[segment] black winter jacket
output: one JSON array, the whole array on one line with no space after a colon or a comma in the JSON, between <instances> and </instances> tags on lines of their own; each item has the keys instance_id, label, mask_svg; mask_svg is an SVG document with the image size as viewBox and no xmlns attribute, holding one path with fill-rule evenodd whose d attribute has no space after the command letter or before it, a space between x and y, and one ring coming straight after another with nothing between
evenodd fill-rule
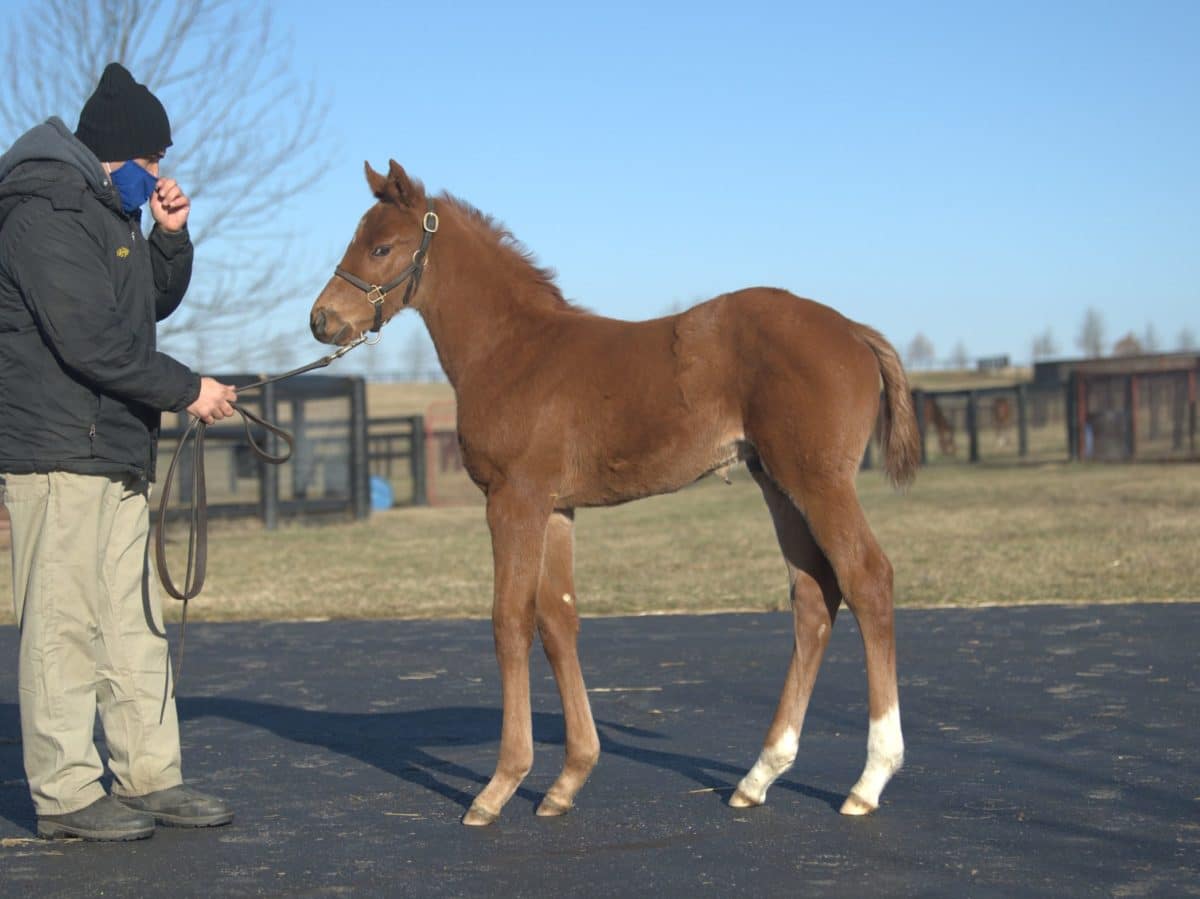
<instances>
[{"instance_id":1,"label":"black winter jacket","mask_svg":"<svg viewBox=\"0 0 1200 899\"><path fill-rule=\"evenodd\" d=\"M187 408L199 395L199 377L183 364L156 350L156 323L177 308L190 280L193 251L187 232L169 233L156 226L146 240L137 219L124 214L116 191L99 161L56 117L24 134L0 160L0 472L20 473L58 471L92 474L130 473L153 480L160 412Z\"/></svg>"}]
</instances>

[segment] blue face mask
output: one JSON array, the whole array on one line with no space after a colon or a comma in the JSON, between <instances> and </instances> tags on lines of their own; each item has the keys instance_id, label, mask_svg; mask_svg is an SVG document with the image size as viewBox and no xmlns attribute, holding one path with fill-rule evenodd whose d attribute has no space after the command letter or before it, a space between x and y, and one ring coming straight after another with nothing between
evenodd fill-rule
<instances>
[{"instance_id":1,"label":"blue face mask","mask_svg":"<svg viewBox=\"0 0 1200 899\"><path fill-rule=\"evenodd\" d=\"M111 173L111 179L121 198L122 207L127 214L131 214L146 203L153 191L159 179L131 159Z\"/></svg>"}]
</instances>

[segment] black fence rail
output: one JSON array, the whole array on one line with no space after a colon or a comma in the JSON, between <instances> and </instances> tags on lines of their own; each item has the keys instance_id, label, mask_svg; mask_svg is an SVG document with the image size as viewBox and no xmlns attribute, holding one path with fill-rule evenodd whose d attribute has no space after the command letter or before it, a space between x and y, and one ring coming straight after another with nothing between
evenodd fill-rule
<instances>
[{"instance_id":1,"label":"black fence rail","mask_svg":"<svg viewBox=\"0 0 1200 899\"><path fill-rule=\"evenodd\" d=\"M1068 389L1071 458L1081 460L1114 461L1153 460L1170 461L1200 458L1197 439L1197 385L1199 368L1183 368L1152 371L1106 372L1075 371L1071 374Z\"/></svg>"},{"instance_id":2,"label":"black fence rail","mask_svg":"<svg viewBox=\"0 0 1200 899\"><path fill-rule=\"evenodd\" d=\"M372 483L383 481L389 486L394 505L437 506L479 502L481 494L464 469L452 409L431 407L434 414L370 418L368 422L368 454Z\"/></svg>"},{"instance_id":3,"label":"black fence rail","mask_svg":"<svg viewBox=\"0 0 1200 899\"><path fill-rule=\"evenodd\" d=\"M364 519L370 512L365 387L363 378L306 375L241 394L238 402L291 432L294 439L292 459L280 466L266 464L253 453L244 427L238 418L209 427L205 436L206 472L209 516L216 517L259 516L268 529L274 529L282 518L338 514ZM186 514L191 502L192 452L190 446L181 456L172 506L167 510L168 519ZM173 426L163 427L160 434L161 475L165 475L165 459L174 452L187 427L186 413L179 413ZM253 425L250 432L255 441L274 454L281 450L278 438ZM256 382L260 374L217 375L218 380L237 386Z\"/></svg>"},{"instance_id":4,"label":"black fence rail","mask_svg":"<svg viewBox=\"0 0 1200 899\"><path fill-rule=\"evenodd\" d=\"M1066 393L1060 388L1037 388L1027 384L999 387L941 391L913 390L912 395L920 437L921 461L923 465L949 463L1014 463L1064 461L1069 458L1069 421ZM864 467L871 467L879 448L873 439L864 458Z\"/></svg>"},{"instance_id":5,"label":"black fence rail","mask_svg":"<svg viewBox=\"0 0 1200 899\"><path fill-rule=\"evenodd\" d=\"M372 477L383 479L393 489L394 504L420 506L428 505L425 418L421 415L370 418L367 423L368 464ZM400 500L401 496L407 496L407 503Z\"/></svg>"},{"instance_id":6,"label":"black fence rail","mask_svg":"<svg viewBox=\"0 0 1200 899\"><path fill-rule=\"evenodd\" d=\"M1025 384L1001 387L943 391L914 391L913 398L921 439L922 464L929 464L936 461L995 462L1016 462L1066 460L1069 452L1065 393L1058 389L1037 389Z\"/></svg>"}]
</instances>

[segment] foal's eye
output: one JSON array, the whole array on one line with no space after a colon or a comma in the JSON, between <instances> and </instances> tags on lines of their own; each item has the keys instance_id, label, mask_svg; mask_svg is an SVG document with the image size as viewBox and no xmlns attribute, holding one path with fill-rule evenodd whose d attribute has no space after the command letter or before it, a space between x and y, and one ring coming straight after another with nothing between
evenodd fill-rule
<instances>
[{"instance_id":1,"label":"foal's eye","mask_svg":"<svg viewBox=\"0 0 1200 899\"><path fill-rule=\"evenodd\" d=\"M391 247L390 245L382 245L374 247L371 253L372 257L382 257L386 256L390 253Z\"/></svg>"}]
</instances>

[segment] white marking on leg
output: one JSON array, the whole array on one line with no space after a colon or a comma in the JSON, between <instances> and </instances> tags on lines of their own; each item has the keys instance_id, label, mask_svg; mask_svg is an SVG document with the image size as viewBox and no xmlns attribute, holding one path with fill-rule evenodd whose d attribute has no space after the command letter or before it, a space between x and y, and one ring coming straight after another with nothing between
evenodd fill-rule
<instances>
[{"instance_id":1,"label":"white marking on leg","mask_svg":"<svg viewBox=\"0 0 1200 899\"><path fill-rule=\"evenodd\" d=\"M572 598L569 593L565 593L562 597L563 602L569 604L572 602Z\"/></svg>"},{"instance_id":2,"label":"white marking on leg","mask_svg":"<svg viewBox=\"0 0 1200 899\"><path fill-rule=\"evenodd\" d=\"M757 762L739 784L737 791L755 804L762 804L767 790L777 778L790 768L797 756L799 735L797 731L789 727L784 732L776 743L764 747Z\"/></svg>"},{"instance_id":3,"label":"white marking on leg","mask_svg":"<svg viewBox=\"0 0 1200 899\"><path fill-rule=\"evenodd\" d=\"M882 790L903 762L904 749L898 705L894 705L880 718L871 720L869 728L867 761L863 772L842 809L843 814L865 814L877 808Z\"/></svg>"}]
</instances>

